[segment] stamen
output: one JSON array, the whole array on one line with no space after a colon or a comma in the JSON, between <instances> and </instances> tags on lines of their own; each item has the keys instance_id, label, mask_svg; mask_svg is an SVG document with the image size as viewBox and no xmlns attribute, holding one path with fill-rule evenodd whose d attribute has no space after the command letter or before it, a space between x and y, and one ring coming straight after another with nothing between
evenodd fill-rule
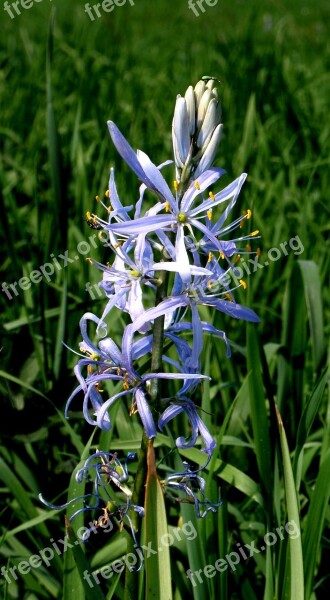
<instances>
[{"instance_id":1,"label":"stamen","mask_svg":"<svg viewBox=\"0 0 330 600\"><path fill-rule=\"evenodd\" d=\"M165 204L165 211L168 212L170 211L170 205L169 201L166 201Z\"/></svg>"},{"instance_id":2,"label":"stamen","mask_svg":"<svg viewBox=\"0 0 330 600\"><path fill-rule=\"evenodd\" d=\"M209 220L211 221L213 216L212 213L212 209L208 209L210 210L207 210L207 215Z\"/></svg>"},{"instance_id":3,"label":"stamen","mask_svg":"<svg viewBox=\"0 0 330 600\"><path fill-rule=\"evenodd\" d=\"M240 254L238 254L233 261L233 264L237 264L235 263L239 262L240 258L241 258Z\"/></svg>"},{"instance_id":4,"label":"stamen","mask_svg":"<svg viewBox=\"0 0 330 600\"><path fill-rule=\"evenodd\" d=\"M233 302L233 299L231 295L227 292L225 295L225 296L229 301Z\"/></svg>"},{"instance_id":5,"label":"stamen","mask_svg":"<svg viewBox=\"0 0 330 600\"><path fill-rule=\"evenodd\" d=\"M198 180L195 180L194 184L196 189L199 190L200 190L200 186Z\"/></svg>"},{"instance_id":6,"label":"stamen","mask_svg":"<svg viewBox=\"0 0 330 600\"><path fill-rule=\"evenodd\" d=\"M208 261L208 263L212 261L213 257L213 256L212 252L209 252L208 259L207 263Z\"/></svg>"},{"instance_id":7,"label":"stamen","mask_svg":"<svg viewBox=\"0 0 330 600\"><path fill-rule=\"evenodd\" d=\"M95 196L95 200L98 202L100 202L101 201L100 196L96 195L98 196Z\"/></svg>"},{"instance_id":8,"label":"stamen","mask_svg":"<svg viewBox=\"0 0 330 600\"><path fill-rule=\"evenodd\" d=\"M249 220L252 216L252 211L249 209L248 209L246 214L247 214L246 218Z\"/></svg>"},{"instance_id":9,"label":"stamen","mask_svg":"<svg viewBox=\"0 0 330 600\"><path fill-rule=\"evenodd\" d=\"M220 253L220 258L223 259L225 258L225 256L223 252L221 250Z\"/></svg>"},{"instance_id":10,"label":"stamen","mask_svg":"<svg viewBox=\"0 0 330 600\"><path fill-rule=\"evenodd\" d=\"M251 252L251 246L248 242L246 245L246 250L247 252Z\"/></svg>"},{"instance_id":11,"label":"stamen","mask_svg":"<svg viewBox=\"0 0 330 600\"><path fill-rule=\"evenodd\" d=\"M174 180L173 185L175 191L177 192L178 190L179 185L177 180Z\"/></svg>"},{"instance_id":12,"label":"stamen","mask_svg":"<svg viewBox=\"0 0 330 600\"><path fill-rule=\"evenodd\" d=\"M105 197L109 198L110 196L110 191L108 188L105 193Z\"/></svg>"},{"instance_id":13,"label":"stamen","mask_svg":"<svg viewBox=\"0 0 330 600\"><path fill-rule=\"evenodd\" d=\"M247 289L247 285L245 281L241 279L242 280L239 280L240 285L242 286L244 290Z\"/></svg>"},{"instance_id":14,"label":"stamen","mask_svg":"<svg viewBox=\"0 0 330 600\"><path fill-rule=\"evenodd\" d=\"M256 230L249 235L254 236L255 236L259 234L260 233L259 230Z\"/></svg>"},{"instance_id":15,"label":"stamen","mask_svg":"<svg viewBox=\"0 0 330 600\"><path fill-rule=\"evenodd\" d=\"M261 253L261 249L258 247L256 251L256 256L259 257L260 257Z\"/></svg>"},{"instance_id":16,"label":"stamen","mask_svg":"<svg viewBox=\"0 0 330 600\"><path fill-rule=\"evenodd\" d=\"M178 216L178 222L180 223L184 223L187 221L187 217L186 214L183 213L179 213Z\"/></svg>"},{"instance_id":17,"label":"stamen","mask_svg":"<svg viewBox=\"0 0 330 600\"><path fill-rule=\"evenodd\" d=\"M214 202L215 200L215 196L210 190L209 195L209 196Z\"/></svg>"}]
</instances>

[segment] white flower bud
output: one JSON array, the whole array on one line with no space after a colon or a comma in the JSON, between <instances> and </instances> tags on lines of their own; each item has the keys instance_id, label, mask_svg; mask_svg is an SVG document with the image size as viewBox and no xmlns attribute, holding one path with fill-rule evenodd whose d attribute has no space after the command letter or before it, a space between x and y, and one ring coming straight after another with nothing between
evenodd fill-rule
<instances>
[{"instance_id":1,"label":"white flower bud","mask_svg":"<svg viewBox=\"0 0 330 600\"><path fill-rule=\"evenodd\" d=\"M197 108L197 130L199 130L202 125L208 106L210 101L212 97L212 92L208 89L207 88L204 92L202 97Z\"/></svg>"},{"instance_id":2,"label":"white flower bud","mask_svg":"<svg viewBox=\"0 0 330 600\"><path fill-rule=\"evenodd\" d=\"M196 84L196 85L194 89L196 103L196 107L198 107L199 104L203 94L206 88L205 82L201 80Z\"/></svg>"},{"instance_id":3,"label":"white flower bud","mask_svg":"<svg viewBox=\"0 0 330 600\"><path fill-rule=\"evenodd\" d=\"M194 91L192 86L189 86L186 91L185 96L185 98L187 109L189 121L189 125L190 135L193 136L195 132L195 119L196 111L195 100L195 96Z\"/></svg>"},{"instance_id":4,"label":"white flower bud","mask_svg":"<svg viewBox=\"0 0 330 600\"><path fill-rule=\"evenodd\" d=\"M205 171L211 166L214 160L216 152L222 137L223 125L219 124L215 129L212 135L210 142L206 146L205 152L204 152L196 170L194 174L194 178L197 178Z\"/></svg>"},{"instance_id":5,"label":"white flower bud","mask_svg":"<svg viewBox=\"0 0 330 600\"><path fill-rule=\"evenodd\" d=\"M189 122L187 107L185 99L178 95L176 102L173 121L173 147L174 145L174 139L176 139L176 150L178 154L177 158L184 164L189 152L190 145Z\"/></svg>"},{"instance_id":6,"label":"white flower bud","mask_svg":"<svg viewBox=\"0 0 330 600\"><path fill-rule=\"evenodd\" d=\"M213 97L208 106L204 120L197 139L197 144L198 148L202 148L209 141L214 130L217 125L220 122L216 120L217 116L217 102Z\"/></svg>"}]
</instances>

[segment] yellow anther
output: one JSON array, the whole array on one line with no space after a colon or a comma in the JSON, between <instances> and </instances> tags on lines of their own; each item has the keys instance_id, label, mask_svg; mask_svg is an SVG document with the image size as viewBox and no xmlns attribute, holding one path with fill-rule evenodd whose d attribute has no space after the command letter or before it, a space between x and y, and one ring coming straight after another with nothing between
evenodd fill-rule
<instances>
[{"instance_id":1,"label":"yellow anther","mask_svg":"<svg viewBox=\"0 0 330 600\"><path fill-rule=\"evenodd\" d=\"M208 259L208 263L212 261L213 257L213 256L212 252L209 252Z\"/></svg>"},{"instance_id":2,"label":"yellow anther","mask_svg":"<svg viewBox=\"0 0 330 600\"><path fill-rule=\"evenodd\" d=\"M223 259L225 258L225 256L223 252L221 250L220 253L220 258Z\"/></svg>"},{"instance_id":3,"label":"yellow anther","mask_svg":"<svg viewBox=\"0 0 330 600\"><path fill-rule=\"evenodd\" d=\"M122 244L121 240L120 242L116 243L114 246L115 250L116 249L122 245Z\"/></svg>"},{"instance_id":4,"label":"yellow anther","mask_svg":"<svg viewBox=\"0 0 330 600\"><path fill-rule=\"evenodd\" d=\"M173 184L174 189L177 193L179 185L177 180L175 180L174 179Z\"/></svg>"},{"instance_id":5,"label":"yellow anther","mask_svg":"<svg viewBox=\"0 0 330 600\"><path fill-rule=\"evenodd\" d=\"M209 196L214 202L215 200L215 196L210 190L209 195Z\"/></svg>"},{"instance_id":6,"label":"yellow anther","mask_svg":"<svg viewBox=\"0 0 330 600\"><path fill-rule=\"evenodd\" d=\"M212 213L212 209L208 209L210 210L207 210L207 214L208 218L211 222L212 219L212 215L213 217Z\"/></svg>"},{"instance_id":7,"label":"yellow anther","mask_svg":"<svg viewBox=\"0 0 330 600\"><path fill-rule=\"evenodd\" d=\"M238 254L233 261L233 264L237 264L235 263L239 262L240 258L241 258L240 254Z\"/></svg>"},{"instance_id":8,"label":"yellow anther","mask_svg":"<svg viewBox=\"0 0 330 600\"><path fill-rule=\"evenodd\" d=\"M179 213L178 216L178 221L181 223L183 223L187 221L187 218L186 214L182 213Z\"/></svg>"},{"instance_id":9,"label":"yellow anther","mask_svg":"<svg viewBox=\"0 0 330 600\"><path fill-rule=\"evenodd\" d=\"M87 372L88 374L92 374L93 373L93 369L91 365L88 365L87 368Z\"/></svg>"},{"instance_id":10,"label":"yellow anther","mask_svg":"<svg viewBox=\"0 0 330 600\"><path fill-rule=\"evenodd\" d=\"M247 215L246 218L249 219L252 217L252 211L249 209L248 208L246 215Z\"/></svg>"},{"instance_id":11,"label":"yellow anther","mask_svg":"<svg viewBox=\"0 0 330 600\"><path fill-rule=\"evenodd\" d=\"M109 198L110 196L110 191L108 188L105 193L105 197Z\"/></svg>"},{"instance_id":12,"label":"yellow anther","mask_svg":"<svg viewBox=\"0 0 330 600\"><path fill-rule=\"evenodd\" d=\"M123 385L123 389L126 391L128 391L130 386L129 387L129 383L126 381L124 381Z\"/></svg>"},{"instance_id":13,"label":"yellow anther","mask_svg":"<svg viewBox=\"0 0 330 600\"><path fill-rule=\"evenodd\" d=\"M210 280L208 280L207 283L208 288L211 289L212 289L213 285L212 281Z\"/></svg>"},{"instance_id":14,"label":"yellow anther","mask_svg":"<svg viewBox=\"0 0 330 600\"><path fill-rule=\"evenodd\" d=\"M242 280L239 280L240 285L242 286L244 290L247 288L247 285L245 281L241 279Z\"/></svg>"},{"instance_id":15,"label":"yellow anther","mask_svg":"<svg viewBox=\"0 0 330 600\"><path fill-rule=\"evenodd\" d=\"M139 271L135 270L131 270L130 273L132 277L140 277L140 275Z\"/></svg>"},{"instance_id":16,"label":"yellow anther","mask_svg":"<svg viewBox=\"0 0 330 600\"><path fill-rule=\"evenodd\" d=\"M253 236L257 236L259 234L259 230L256 230L249 235Z\"/></svg>"},{"instance_id":17,"label":"yellow anther","mask_svg":"<svg viewBox=\"0 0 330 600\"><path fill-rule=\"evenodd\" d=\"M86 218L88 222L91 218L92 220L92 216L90 211L87 211L86 214Z\"/></svg>"},{"instance_id":18,"label":"yellow anther","mask_svg":"<svg viewBox=\"0 0 330 600\"><path fill-rule=\"evenodd\" d=\"M93 262L91 258L89 257L88 256L85 260L91 264L93 264Z\"/></svg>"},{"instance_id":19,"label":"yellow anther","mask_svg":"<svg viewBox=\"0 0 330 600\"><path fill-rule=\"evenodd\" d=\"M100 196L96 195L98 196L95 196L96 201L99 202L100 200Z\"/></svg>"},{"instance_id":20,"label":"yellow anther","mask_svg":"<svg viewBox=\"0 0 330 600\"><path fill-rule=\"evenodd\" d=\"M259 257L260 257L261 253L261 249L258 247L256 251L256 256Z\"/></svg>"},{"instance_id":21,"label":"yellow anther","mask_svg":"<svg viewBox=\"0 0 330 600\"><path fill-rule=\"evenodd\" d=\"M245 221L243 218L240 222L239 226L241 227L239 228L243 228Z\"/></svg>"},{"instance_id":22,"label":"yellow anther","mask_svg":"<svg viewBox=\"0 0 330 600\"><path fill-rule=\"evenodd\" d=\"M227 292L225 295L225 296L229 301L233 301L233 299L231 295Z\"/></svg>"},{"instance_id":23,"label":"yellow anther","mask_svg":"<svg viewBox=\"0 0 330 600\"><path fill-rule=\"evenodd\" d=\"M198 181L197 179L194 183L196 189L199 190L200 190L200 186Z\"/></svg>"},{"instance_id":24,"label":"yellow anther","mask_svg":"<svg viewBox=\"0 0 330 600\"><path fill-rule=\"evenodd\" d=\"M247 252L251 252L251 246L248 242L246 245L246 250Z\"/></svg>"},{"instance_id":25,"label":"yellow anther","mask_svg":"<svg viewBox=\"0 0 330 600\"><path fill-rule=\"evenodd\" d=\"M109 207L107 209L108 214L110 214L112 209L111 205L109 205Z\"/></svg>"},{"instance_id":26,"label":"yellow anther","mask_svg":"<svg viewBox=\"0 0 330 600\"><path fill-rule=\"evenodd\" d=\"M166 201L165 204L165 211L168 212L170 211L170 205L169 201Z\"/></svg>"}]
</instances>

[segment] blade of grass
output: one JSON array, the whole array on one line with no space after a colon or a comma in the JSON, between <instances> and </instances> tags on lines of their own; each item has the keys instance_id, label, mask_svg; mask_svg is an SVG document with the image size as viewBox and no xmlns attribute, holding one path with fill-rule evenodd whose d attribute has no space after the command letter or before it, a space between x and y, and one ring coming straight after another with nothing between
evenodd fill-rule
<instances>
[{"instance_id":1,"label":"blade of grass","mask_svg":"<svg viewBox=\"0 0 330 600\"><path fill-rule=\"evenodd\" d=\"M288 544L287 568L282 595L283 599L298 600L304 600L304 576L301 537L300 535L294 539L291 535ZM288 520L294 522L300 532L300 521L298 503L289 450L281 416L276 406L281 448L286 505Z\"/></svg>"},{"instance_id":2,"label":"blade of grass","mask_svg":"<svg viewBox=\"0 0 330 600\"><path fill-rule=\"evenodd\" d=\"M145 558L146 582L146 600L171 600L172 596L171 575L171 570L169 548L162 543L162 538L168 533L163 491L158 478L156 469L154 448L151 441L149 441L147 459L148 469L146 487L145 514L145 533L146 545L150 544L151 548L158 552Z\"/></svg>"},{"instance_id":3,"label":"blade of grass","mask_svg":"<svg viewBox=\"0 0 330 600\"><path fill-rule=\"evenodd\" d=\"M272 479L270 435L265 395L262 378L261 363L258 340L255 325L247 323L247 362L249 373L249 380L251 419L256 457L261 480L269 506L270 506L269 494L273 487ZM269 512L269 518L272 513Z\"/></svg>"},{"instance_id":4,"label":"blade of grass","mask_svg":"<svg viewBox=\"0 0 330 600\"><path fill-rule=\"evenodd\" d=\"M305 407L298 426L296 447L295 450L293 467L298 489L298 484L297 479L298 475L297 470L299 458L304 445L307 439L314 421L318 413L327 381L328 373L328 369L326 368L321 375L316 383L309 399Z\"/></svg>"},{"instance_id":5,"label":"blade of grass","mask_svg":"<svg viewBox=\"0 0 330 600\"><path fill-rule=\"evenodd\" d=\"M321 536L324 527L324 523L329 501L330 493L330 479L329 475L330 469L330 449L329 449L321 465L315 484L311 501L308 512L303 539L303 548L305 572L306 598L308 600L312 593L313 584L315 573L316 562L319 554Z\"/></svg>"}]
</instances>

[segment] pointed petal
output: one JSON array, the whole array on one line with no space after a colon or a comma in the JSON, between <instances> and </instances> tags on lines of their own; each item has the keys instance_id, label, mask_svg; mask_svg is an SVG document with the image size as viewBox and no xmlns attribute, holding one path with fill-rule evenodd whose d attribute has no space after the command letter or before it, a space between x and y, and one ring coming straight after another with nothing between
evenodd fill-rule
<instances>
[{"instance_id":1,"label":"pointed petal","mask_svg":"<svg viewBox=\"0 0 330 600\"><path fill-rule=\"evenodd\" d=\"M121 156L130 167L140 179L144 183L149 187L153 188L152 183L146 175L138 159L136 154L116 125L112 121L108 121L108 126L111 137L114 144L117 150Z\"/></svg>"},{"instance_id":2,"label":"pointed petal","mask_svg":"<svg viewBox=\"0 0 330 600\"><path fill-rule=\"evenodd\" d=\"M137 156L139 161L143 168L144 172L152 184L152 188L160 194L165 200L169 202L171 207L174 208L174 198L164 178L157 167L143 151L137 150Z\"/></svg>"}]
</instances>

